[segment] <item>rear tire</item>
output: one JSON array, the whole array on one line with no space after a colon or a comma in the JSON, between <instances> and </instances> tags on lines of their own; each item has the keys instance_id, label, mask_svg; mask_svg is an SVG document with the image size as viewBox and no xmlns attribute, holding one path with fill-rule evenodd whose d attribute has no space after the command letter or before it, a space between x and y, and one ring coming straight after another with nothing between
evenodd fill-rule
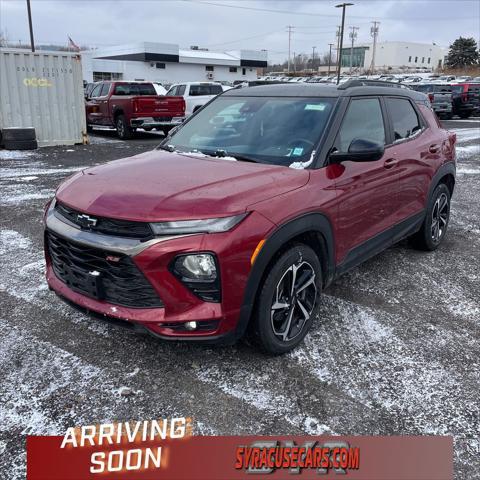
<instances>
[{"instance_id":1,"label":"rear tire","mask_svg":"<svg viewBox=\"0 0 480 480\"><path fill-rule=\"evenodd\" d=\"M38 148L38 145L36 140L4 140L4 148L8 150L34 150Z\"/></svg>"},{"instance_id":2,"label":"rear tire","mask_svg":"<svg viewBox=\"0 0 480 480\"><path fill-rule=\"evenodd\" d=\"M116 118L115 124L117 132L118 137L123 140L131 139L133 135L133 131L129 125L128 124L124 115L120 114Z\"/></svg>"},{"instance_id":3,"label":"rear tire","mask_svg":"<svg viewBox=\"0 0 480 480\"><path fill-rule=\"evenodd\" d=\"M450 192L448 188L445 184L441 183L435 189L429 201L424 221L419 231L411 237L411 243L415 248L426 251L432 251L437 249L443 241L446 235L450 214Z\"/></svg>"},{"instance_id":4,"label":"rear tire","mask_svg":"<svg viewBox=\"0 0 480 480\"><path fill-rule=\"evenodd\" d=\"M147 132L149 132L153 130L153 127L143 127L143 130Z\"/></svg>"},{"instance_id":5,"label":"rear tire","mask_svg":"<svg viewBox=\"0 0 480 480\"><path fill-rule=\"evenodd\" d=\"M6 141L35 141L36 137L35 128L29 127L31 128L6 128L2 130L3 136L3 140Z\"/></svg>"},{"instance_id":6,"label":"rear tire","mask_svg":"<svg viewBox=\"0 0 480 480\"><path fill-rule=\"evenodd\" d=\"M290 248L282 254L274 264L269 267L263 282L259 288L259 292L252 320L253 333L254 339L264 351L270 354L277 355L285 353L291 350L301 343L310 329L321 292L322 282L322 277L320 261L314 251L306 245L299 244Z\"/></svg>"}]
</instances>

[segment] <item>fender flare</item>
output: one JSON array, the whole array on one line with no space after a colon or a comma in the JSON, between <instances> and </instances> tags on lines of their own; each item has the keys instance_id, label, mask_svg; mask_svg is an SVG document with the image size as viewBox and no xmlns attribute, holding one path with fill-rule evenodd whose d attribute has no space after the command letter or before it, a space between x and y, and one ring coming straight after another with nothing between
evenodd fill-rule
<instances>
[{"instance_id":1,"label":"fender flare","mask_svg":"<svg viewBox=\"0 0 480 480\"><path fill-rule=\"evenodd\" d=\"M427 205L432 195L434 190L437 186L442 178L447 175L452 175L455 182L456 176L456 167L454 162L447 162L440 166L440 167L437 171L433 176L431 180L428 192L427 199ZM453 194L453 188L452 191Z\"/></svg>"},{"instance_id":2,"label":"fender flare","mask_svg":"<svg viewBox=\"0 0 480 480\"><path fill-rule=\"evenodd\" d=\"M329 220L326 216L320 213L308 213L292 220L278 227L267 239L262 247L260 252L255 260L248 278L235 335L236 339L241 338L244 334L248 325L254 305L257 293L264 273L268 265L275 255L286 243L299 235L309 232L313 232L321 235L323 245L322 246L325 250L321 260L322 265L324 268L323 275L324 285L328 285L334 277L335 269L335 246L334 242L333 229Z\"/></svg>"}]
</instances>

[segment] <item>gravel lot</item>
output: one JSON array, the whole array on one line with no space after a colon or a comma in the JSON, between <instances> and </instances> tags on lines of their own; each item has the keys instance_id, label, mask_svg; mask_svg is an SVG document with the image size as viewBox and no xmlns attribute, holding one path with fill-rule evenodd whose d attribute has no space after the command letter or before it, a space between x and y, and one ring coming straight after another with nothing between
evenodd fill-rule
<instances>
[{"instance_id":1,"label":"gravel lot","mask_svg":"<svg viewBox=\"0 0 480 480\"><path fill-rule=\"evenodd\" d=\"M50 147L33 152L0 152L0 478L20 479L25 477L24 434L63 434L68 426L135 419L153 419L171 415L194 416L196 433L223 434L446 434L455 436L455 479L480 479L480 130L480 121L445 121L446 127L457 131L459 168L448 237L440 250L427 254L414 251L404 241L344 276L325 292L317 320L305 343L293 353L274 359L263 355L244 342L230 348L209 348L196 345L164 343L91 319L67 307L48 290L43 276L42 217L43 206L61 180L80 168L149 150L159 142L159 136L145 133L128 142L118 141L112 132L94 135L90 146Z\"/></svg>"}]
</instances>

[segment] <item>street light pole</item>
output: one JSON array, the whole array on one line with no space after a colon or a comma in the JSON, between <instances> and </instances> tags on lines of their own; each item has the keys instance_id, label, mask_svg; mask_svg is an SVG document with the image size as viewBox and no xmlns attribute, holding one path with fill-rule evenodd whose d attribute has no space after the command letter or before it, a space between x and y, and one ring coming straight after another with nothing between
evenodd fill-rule
<instances>
[{"instance_id":1,"label":"street light pole","mask_svg":"<svg viewBox=\"0 0 480 480\"><path fill-rule=\"evenodd\" d=\"M337 85L339 84L340 80L342 54L343 42L344 31L345 19L345 11L347 6L351 6L355 4L352 3L345 3L334 6L337 8L342 8L342 20L341 24L340 41L338 60L337 73Z\"/></svg>"},{"instance_id":2,"label":"street light pole","mask_svg":"<svg viewBox=\"0 0 480 480\"><path fill-rule=\"evenodd\" d=\"M332 46L335 44L329 43L329 52L328 69L328 76L330 75L331 59Z\"/></svg>"},{"instance_id":3,"label":"street light pole","mask_svg":"<svg viewBox=\"0 0 480 480\"><path fill-rule=\"evenodd\" d=\"M27 8L29 25L30 37L31 44L31 48L32 52L35 52L34 36L33 31L32 17L31 13L30 0L27 0Z\"/></svg>"},{"instance_id":4,"label":"street light pole","mask_svg":"<svg viewBox=\"0 0 480 480\"><path fill-rule=\"evenodd\" d=\"M316 47L314 45L312 48L312 71L314 71L315 63L315 51Z\"/></svg>"}]
</instances>

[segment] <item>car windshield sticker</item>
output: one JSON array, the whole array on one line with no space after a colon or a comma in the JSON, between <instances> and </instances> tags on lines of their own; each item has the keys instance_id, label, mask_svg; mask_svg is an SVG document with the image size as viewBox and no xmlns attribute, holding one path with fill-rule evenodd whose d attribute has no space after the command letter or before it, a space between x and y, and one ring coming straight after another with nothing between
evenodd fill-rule
<instances>
[{"instance_id":1,"label":"car windshield sticker","mask_svg":"<svg viewBox=\"0 0 480 480\"><path fill-rule=\"evenodd\" d=\"M299 156L303 154L303 148L299 147L295 147L297 148L294 148L292 155L297 156Z\"/></svg>"},{"instance_id":2,"label":"car windshield sticker","mask_svg":"<svg viewBox=\"0 0 480 480\"><path fill-rule=\"evenodd\" d=\"M325 110L326 106L326 104L306 104L304 110L314 110L321 111Z\"/></svg>"}]
</instances>

